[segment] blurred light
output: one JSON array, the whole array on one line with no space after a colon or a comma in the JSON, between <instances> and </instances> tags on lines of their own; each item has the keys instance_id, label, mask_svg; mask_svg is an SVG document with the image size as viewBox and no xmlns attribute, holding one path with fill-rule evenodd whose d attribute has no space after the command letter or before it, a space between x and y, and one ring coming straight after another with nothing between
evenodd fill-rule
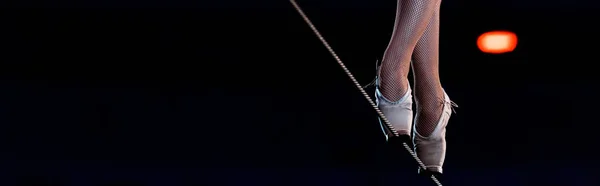
<instances>
[{"instance_id":1,"label":"blurred light","mask_svg":"<svg viewBox=\"0 0 600 186\"><path fill-rule=\"evenodd\" d=\"M485 53L498 54L504 53L511 52L516 48L517 42L517 37L515 33L508 31L491 31L483 34L477 39L477 44L480 50Z\"/></svg>"}]
</instances>

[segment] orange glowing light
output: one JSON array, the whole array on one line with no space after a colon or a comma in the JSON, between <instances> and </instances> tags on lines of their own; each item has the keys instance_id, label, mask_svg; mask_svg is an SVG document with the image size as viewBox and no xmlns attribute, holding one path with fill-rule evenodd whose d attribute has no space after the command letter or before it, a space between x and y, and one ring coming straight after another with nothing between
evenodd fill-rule
<instances>
[{"instance_id":1,"label":"orange glowing light","mask_svg":"<svg viewBox=\"0 0 600 186\"><path fill-rule=\"evenodd\" d=\"M492 32L487 32L481 35L477 40L477 44L480 50L485 53L498 54L504 53L511 52L516 48L517 44L517 37L515 33L508 31L490 31Z\"/></svg>"}]
</instances>

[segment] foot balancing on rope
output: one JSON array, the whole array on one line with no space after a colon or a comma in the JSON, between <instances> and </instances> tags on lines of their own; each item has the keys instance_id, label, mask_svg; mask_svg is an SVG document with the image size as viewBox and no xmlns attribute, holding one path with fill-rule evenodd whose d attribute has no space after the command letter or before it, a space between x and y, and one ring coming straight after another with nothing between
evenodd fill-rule
<instances>
[{"instance_id":1,"label":"foot balancing on rope","mask_svg":"<svg viewBox=\"0 0 600 186\"><path fill-rule=\"evenodd\" d=\"M411 139L418 158L424 163L426 170L419 169L420 174L441 174L446 152L446 143L445 136L447 124L455 105L450 99L442 87L439 76L439 36L440 0L398 0L394 30L380 66L378 66L375 82L375 94L377 106L382 112L402 138ZM413 71L414 82L412 90L408 80L408 73L411 66ZM392 133L379 118L387 140ZM415 114L413 122L413 94L416 102Z\"/></svg>"}]
</instances>

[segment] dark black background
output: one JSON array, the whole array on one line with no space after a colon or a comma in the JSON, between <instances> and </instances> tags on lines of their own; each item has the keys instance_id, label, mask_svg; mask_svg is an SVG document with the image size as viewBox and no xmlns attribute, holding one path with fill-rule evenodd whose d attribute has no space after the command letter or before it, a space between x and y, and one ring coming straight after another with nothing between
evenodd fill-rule
<instances>
[{"instance_id":1,"label":"dark black background","mask_svg":"<svg viewBox=\"0 0 600 186\"><path fill-rule=\"evenodd\" d=\"M429 180L416 176L416 165L399 146L389 146L384 143L374 112L319 41L287 1L255 2L245 1L199 2L117 1L74 1L40 2L20 1L7 4L18 8L1 10L0 127L0 185L7 185L220 185L433 185ZM443 86L459 107L449 124L445 185L599 185L600 181L593 174L599 164L595 150L598 106L596 77L597 9L592 1L444 1L442 8L441 55L441 73ZM366 84L373 78L376 60L380 58L391 34L395 10L395 1L307 1L298 2L361 83ZM519 36L519 45L513 53L498 55L483 54L477 50L476 40L480 33L492 30L512 30Z\"/></svg>"}]
</instances>

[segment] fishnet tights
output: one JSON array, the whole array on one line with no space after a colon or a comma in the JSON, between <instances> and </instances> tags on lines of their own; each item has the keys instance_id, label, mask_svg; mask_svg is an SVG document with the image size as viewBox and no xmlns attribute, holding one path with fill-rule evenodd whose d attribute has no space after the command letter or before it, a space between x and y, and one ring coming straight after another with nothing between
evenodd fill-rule
<instances>
[{"instance_id":1,"label":"fishnet tights","mask_svg":"<svg viewBox=\"0 0 600 186\"><path fill-rule=\"evenodd\" d=\"M412 59L412 63L415 90L414 91L417 107L416 130L420 135L429 136L435 128L442 113L444 96L439 77L439 13L441 0L398 0L396 18L395 24L391 40L384 54L380 74L381 80L379 89L384 97L391 101L397 101L401 99L407 91L409 87L408 78L409 67Z\"/></svg>"}]
</instances>

